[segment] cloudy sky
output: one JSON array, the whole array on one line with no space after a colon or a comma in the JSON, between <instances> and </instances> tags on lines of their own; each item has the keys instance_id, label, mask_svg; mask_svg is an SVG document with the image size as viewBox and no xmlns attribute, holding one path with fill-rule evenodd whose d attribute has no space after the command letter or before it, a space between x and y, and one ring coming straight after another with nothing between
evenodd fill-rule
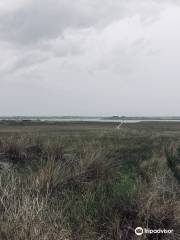
<instances>
[{"instance_id":1,"label":"cloudy sky","mask_svg":"<svg viewBox=\"0 0 180 240\"><path fill-rule=\"evenodd\" d=\"M180 115L180 0L171 0L0 0L0 115L107 115L126 115L130 116L137 115L155 116L166 115Z\"/></svg>"}]
</instances>

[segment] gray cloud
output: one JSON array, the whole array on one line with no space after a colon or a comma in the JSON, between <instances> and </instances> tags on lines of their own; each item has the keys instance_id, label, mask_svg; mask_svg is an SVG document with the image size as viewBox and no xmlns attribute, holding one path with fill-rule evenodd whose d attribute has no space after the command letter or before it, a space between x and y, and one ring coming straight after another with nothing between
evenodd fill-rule
<instances>
[{"instance_id":1,"label":"gray cloud","mask_svg":"<svg viewBox=\"0 0 180 240\"><path fill-rule=\"evenodd\" d=\"M24 68L31 66L30 67L34 66L38 66L38 64L40 64L48 60L49 58L50 57L42 54L44 53L38 52L32 52L28 53L26 55L17 57L17 60L15 61L11 70L13 72L14 70L18 71L16 70Z\"/></svg>"},{"instance_id":2,"label":"gray cloud","mask_svg":"<svg viewBox=\"0 0 180 240\"><path fill-rule=\"evenodd\" d=\"M84 28L92 26L96 23L101 22L103 18L107 12L107 9L101 9L99 4L97 4L93 1L88 1L86 0L77 2L70 0L63 0L59 1L55 0L36 0L38 1L33 1L26 5L24 5L13 12L1 13L0 19L1 25L0 23L1 38L9 41L16 42L20 44L30 44L41 40L45 40L55 38L62 34L66 29L71 28ZM106 18L109 18L108 14Z\"/></svg>"},{"instance_id":3,"label":"gray cloud","mask_svg":"<svg viewBox=\"0 0 180 240\"><path fill-rule=\"evenodd\" d=\"M118 110L124 114L137 114L141 111L148 116L147 105L151 110L149 114L153 113L153 106L151 106L151 94L155 95L152 104L156 105L154 115L162 108L165 113L162 101L166 102L166 95L171 85L169 79L174 83L172 91L176 97L171 94L171 102L180 100L176 91L179 87L179 43L180 39L179 30L179 2L174 0L77 0L8 0L0 10L0 102L5 102L0 111L0 115L7 114L24 114L33 113L38 115L45 114L61 115L76 114L92 115L109 114L118 114ZM161 100L162 85L165 87ZM9 93L14 101L9 98L5 101ZM13 8L9 3L13 1ZM177 111L175 106L172 111Z\"/></svg>"},{"instance_id":4,"label":"gray cloud","mask_svg":"<svg viewBox=\"0 0 180 240\"><path fill-rule=\"evenodd\" d=\"M167 2L176 2L172 0L160 1L138 0L121 0L123 1L116 0L112 1L106 0L79 0L78 2L73 0L38 0L34 1L27 1L27 3L16 9L12 12L0 12L0 38L6 41L9 41L13 43L24 44L24 45L37 43L38 41L52 39L64 34L65 30L73 28L86 28L94 26L98 27L106 25L113 21L121 18L138 14L143 18L141 19L151 18L157 14Z\"/></svg>"}]
</instances>

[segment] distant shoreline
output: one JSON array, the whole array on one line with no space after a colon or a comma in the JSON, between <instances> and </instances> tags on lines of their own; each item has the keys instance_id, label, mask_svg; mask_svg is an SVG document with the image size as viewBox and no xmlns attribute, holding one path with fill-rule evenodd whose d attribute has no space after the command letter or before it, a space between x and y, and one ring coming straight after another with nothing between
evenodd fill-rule
<instances>
[{"instance_id":1,"label":"distant shoreline","mask_svg":"<svg viewBox=\"0 0 180 240\"><path fill-rule=\"evenodd\" d=\"M121 122L128 123L134 123L152 121L152 122L156 121L163 122L163 121L168 122L180 122L180 117L120 117L116 116L110 117L78 117L74 116L60 117L31 117L23 116L21 117L17 116L13 117L0 117L0 122L6 122L10 121L17 122L100 122L105 123L112 122L117 123Z\"/></svg>"}]
</instances>

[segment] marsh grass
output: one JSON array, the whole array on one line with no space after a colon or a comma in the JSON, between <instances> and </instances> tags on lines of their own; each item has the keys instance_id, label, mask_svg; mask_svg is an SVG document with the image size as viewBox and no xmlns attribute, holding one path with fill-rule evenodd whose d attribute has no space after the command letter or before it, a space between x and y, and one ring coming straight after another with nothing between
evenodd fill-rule
<instances>
[{"instance_id":1,"label":"marsh grass","mask_svg":"<svg viewBox=\"0 0 180 240\"><path fill-rule=\"evenodd\" d=\"M167 143L150 135L145 135L125 131L121 134L114 131L88 138L88 136L77 136L73 138L49 139L42 139L26 135L20 138L3 138L0 142L0 152L7 154L14 167L7 171L0 171L0 239L6 240L73 240L120 240L126 240L137 239L134 233L134 229L139 226L155 229L161 228L174 229L173 236L157 235L155 239L179 239L180 219L180 198L179 185L168 154L162 150ZM153 239L151 236L146 235L141 239ZM32 148L35 144L39 148ZM27 164L29 168L25 171Z\"/></svg>"}]
</instances>

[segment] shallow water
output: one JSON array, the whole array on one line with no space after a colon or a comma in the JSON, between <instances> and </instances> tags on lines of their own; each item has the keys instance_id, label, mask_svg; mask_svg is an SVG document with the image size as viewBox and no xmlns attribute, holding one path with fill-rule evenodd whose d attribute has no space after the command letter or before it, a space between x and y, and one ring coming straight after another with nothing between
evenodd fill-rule
<instances>
[{"instance_id":1,"label":"shallow water","mask_svg":"<svg viewBox=\"0 0 180 240\"><path fill-rule=\"evenodd\" d=\"M11 117L6 117L8 118L3 117L2 119L0 116L0 121L3 120L10 120L21 121L25 120L34 121L49 121L54 122L52 121L59 122L104 122L104 123L106 122L129 123L149 122L180 122L180 119L146 119L128 120L117 120L111 119L93 118L61 118L41 117L28 117L30 118L26 117L23 118L19 117L15 118Z\"/></svg>"}]
</instances>

